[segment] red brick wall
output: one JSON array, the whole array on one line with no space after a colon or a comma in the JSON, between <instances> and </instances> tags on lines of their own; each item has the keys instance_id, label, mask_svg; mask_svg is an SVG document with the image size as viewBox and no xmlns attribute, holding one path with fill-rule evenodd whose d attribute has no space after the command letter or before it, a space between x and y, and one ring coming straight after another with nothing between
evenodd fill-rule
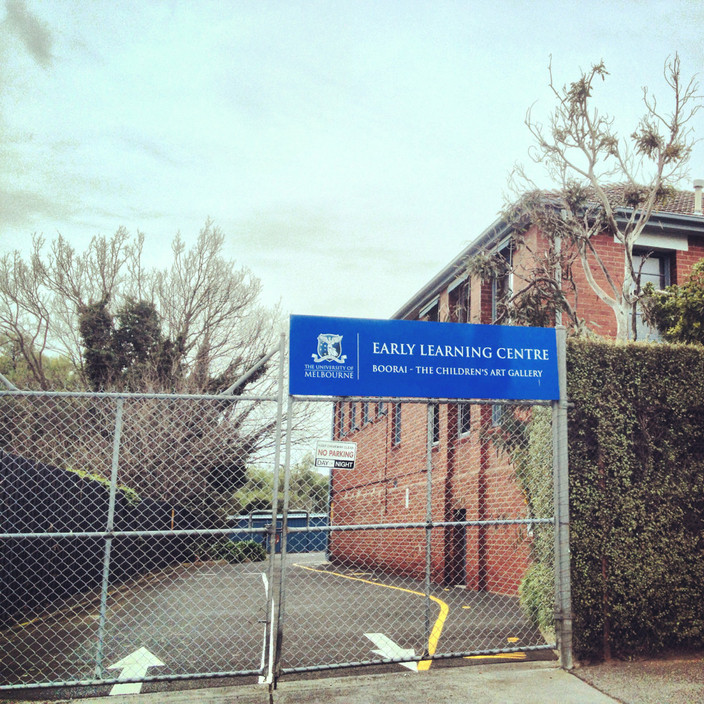
<instances>
[{"instance_id":1,"label":"red brick wall","mask_svg":"<svg viewBox=\"0 0 704 704\"><path fill-rule=\"evenodd\" d=\"M427 434L427 405L403 403L401 444L395 447L391 444L392 410L344 438L357 442L357 467L354 471L338 470L334 472L332 494L332 525L350 525L424 523L426 518L427 492L426 450ZM481 426L491 422L491 408L473 406L473 429L467 437L457 438L457 413L455 404L440 405L441 440L432 451L433 470L431 500L433 522L451 521L457 509L466 509L466 520L485 520L527 517L526 506L507 457L497 452L490 439L478 442ZM515 594L529 561L530 542L515 526L507 527L470 528L466 530L466 573L458 579L453 554L455 528L433 528L431 536L431 577L437 583L463 583L469 587L504 594ZM330 551L332 562L422 578L425 570L425 528L395 529L335 531L331 534Z\"/></svg>"},{"instance_id":2,"label":"red brick wall","mask_svg":"<svg viewBox=\"0 0 704 704\"><path fill-rule=\"evenodd\" d=\"M573 271L574 278L578 293L577 311L579 316L585 319L588 327L598 334L607 337L614 337L616 333L616 321L612 309L598 297L589 284L581 263L579 261ZM604 234L593 238L594 248L604 263L616 285L622 285L624 274L624 250L622 245L614 240L613 236ZM704 257L704 240L690 236L688 244L688 251L671 251L672 260L671 273L672 283L684 283L689 276L693 265ZM601 285L606 293L611 293L611 289L603 273L601 273L594 257L589 257L597 284ZM530 244L538 248L546 241L541 235L538 239L534 229L529 234Z\"/></svg>"}]
</instances>

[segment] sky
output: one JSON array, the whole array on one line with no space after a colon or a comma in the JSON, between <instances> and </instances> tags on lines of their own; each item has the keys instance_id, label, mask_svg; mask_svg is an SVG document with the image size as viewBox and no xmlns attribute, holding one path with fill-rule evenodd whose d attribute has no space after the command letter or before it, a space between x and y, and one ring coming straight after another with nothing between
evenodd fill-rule
<instances>
[{"instance_id":1,"label":"sky","mask_svg":"<svg viewBox=\"0 0 704 704\"><path fill-rule=\"evenodd\" d=\"M250 269L263 283L263 303L280 305L283 313L382 318L392 315L443 266L495 221L508 196L508 177L515 163L527 163L541 185L551 185L528 159L532 138L523 121L529 107L537 119L546 119L554 102L547 82L549 61L560 86L603 59L610 74L594 95L598 104L615 118L622 135L630 134L643 112L643 85L668 105L662 65L677 51L686 77L704 69L704 4L699 0L532 0L425 0L250 0L244 1L0 0L0 253L26 249L34 232L51 240L60 233L81 251L95 235L111 235L121 226L144 233L147 263L162 267L175 233L192 242L208 217L226 233L225 256ZM704 178L704 144L695 146L689 179ZM692 125L704 138L704 110Z\"/></svg>"}]
</instances>

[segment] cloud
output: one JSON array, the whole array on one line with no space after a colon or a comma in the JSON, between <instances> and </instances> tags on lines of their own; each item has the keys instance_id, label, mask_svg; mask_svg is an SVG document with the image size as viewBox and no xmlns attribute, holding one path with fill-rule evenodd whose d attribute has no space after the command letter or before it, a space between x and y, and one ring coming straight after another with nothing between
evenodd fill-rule
<instances>
[{"instance_id":1,"label":"cloud","mask_svg":"<svg viewBox=\"0 0 704 704\"><path fill-rule=\"evenodd\" d=\"M32 226L40 219L49 219L55 222L61 222L72 215L73 208L65 203L54 200L39 192L21 189L10 190L1 189L0 194L0 229L11 228L26 229L26 234L30 234Z\"/></svg>"},{"instance_id":2,"label":"cloud","mask_svg":"<svg viewBox=\"0 0 704 704\"><path fill-rule=\"evenodd\" d=\"M117 140L124 145L132 152L137 155L145 155L149 157L160 164L170 167L184 168L189 164L182 158L174 156L174 152L180 151L176 148L168 145L159 140L151 138L145 135L122 130L118 135Z\"/></svg>"},{"instance_id":3,"label":"cloud","mask_svg":"<svg viewBox=\"0 0 704 704\"><path fill-rule=\"evenodd\" d=\"M53 37L48 28L28 10L24 0L6 0L6 22L21 40L29 53L40 66L47 69L53 61L52 51L53 47Z\"/></svg>"}]
</instances>

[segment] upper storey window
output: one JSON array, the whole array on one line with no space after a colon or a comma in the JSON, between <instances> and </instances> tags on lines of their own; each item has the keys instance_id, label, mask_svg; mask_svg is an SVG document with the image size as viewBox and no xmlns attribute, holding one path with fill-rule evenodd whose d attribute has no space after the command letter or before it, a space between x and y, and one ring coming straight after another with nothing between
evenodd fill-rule
<instances>
[{"instance_id":1,"label":"upper storey window","mask_svg":"<svg viewBox=\"0 0 704 704\"><path fill-rule=\"evenodd\" d=\"M513 276L511 272L512 258L512 249L509 245L500 250L497 255L501 264L505 264L501 271L494 276L491 281L491 312L492 322L496 322L501 324L505 324L509 322L505 307L512 294L513 286Z\"/></svg>"},{"instance_id":2,"label":"upper storey window","mask_svg":"<svg viewBox=\"0 0 704 704\"><path fill-rule=\"evenodd\" d=\"M451 322L467 323L470 319L470 288L469 279L467 278L457 283L449 288L449 314Z\"/></svg>"},{"instance_id":3,"label":"upper storey window","mask_svg":"<svg viewBox=\"0 0 704 704\"><path fill-rule=\"evenodd\" d=\"M421 308L419 312L419 319L423 321L431 321L435 322L439 321L439 298L436 297Z\"/></svg>"},{"instance_id":4,"label":"upper storey window","mask_svg":"<svg viewBox=\"0 0 704 704\"><path fill-rule=\"evenodd\" d=\"M640 272L640 288L643 289L650 282L656 290L662 290L671 284L671 254L667 252L645 252L633 255L633 265L636 273ZM636 340L643 340L658 341L662 338L657 330L647 325L639 305L636 309ZM631 338L634 335L631 330Z\"/></svg>"}]
</instances>

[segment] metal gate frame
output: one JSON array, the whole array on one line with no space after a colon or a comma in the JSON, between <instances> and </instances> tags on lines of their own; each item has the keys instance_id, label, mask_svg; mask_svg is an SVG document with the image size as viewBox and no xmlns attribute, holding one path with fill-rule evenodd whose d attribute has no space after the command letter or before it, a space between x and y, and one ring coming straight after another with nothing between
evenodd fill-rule
<instances>
[{"instance_id":1,"label":"metal gate frame","mask_svg":"<svg viewBox=\"0 0 704 704\"><path fill-rule=\"evenodd\" d=\"M253 669L236 669L212 672L194 672L165 675L146 675L130 676L114 676L106 671L104 650L113 541L123 538L194 537L225 537L233 532L232 528L210 528L158 530L115 530L115 511L119 482L120 450L123 431L123 412L125 401L153 400L218 402L229 396L267 362L278 353L277 396L236 396L237 402L276 403L276 417L274 435L272 522L263 529L271 538L267 569L269 584L274 585L276 516L278 511L279 473L276 468L280 467L284 401L284 387L285 334L281 334L278 346L265 356L221 394L215 395L139 394L87 392L52 392L19 390L0 373L0 380L7 389L0 391L0 403L3 398L30 399L86 399L113 402L115 407L107 516L104 530L92 531L0 532L0 547L22 541L37 541L98 539L104 542L100 586L98 626L94 647L93 665L94 677L3 684L0 680L0 691L34 689L40 687L57 687L123 685L138 683L248 676L259 676L261 683L271 683L273 671L271 654L274 647L264 649L260 668ZM264 642L273 644L272 632L275 610L275 589L269 588L267 592ZM243 528L238 533L262 534L261 528Z\"/></svg>"},{"instance_id":2,"label":"metal gate frame","mask_svg":"<svg viewBox=\"0 0 704 704\"><path fill-rule=\"evenodd\" d=\"M329 670L367 664L412 662L480 655L493 655L538 650L557 649L561 667L569 670L573 668L569 530L569 473L568 469L566 367L566 329L560 326L556 327L560 399L549 402L527 402L521 405L534 406L547 406L551 408L552 430L553 517L535 520L475 521L433 521L431 505L432 472L432 404L437 403L456 403L458 399L430 399L383 397L366 398L344 397L322 399L318 397L289 396L287 416L284 500L281 554L282 565L277 613L275 661L273 667L273 687L282 675L311 671ZM426 652L416 657L388 658L366 662L344 662L322 665L283 667L282 660L286 613L287 569L287 535L302 530L288 527L289 493L291 462L291 421L293 405L298 402L362 402L371 400L384 402L428 404L426 458L426 517L424 522L331 527L322 530L386 530L416 528L425 530L425 641L429 642L431 634L430 617L431 595L431 535L433 530L457 526L519 525L529 523L545 523L554 525L555 634L557 643L525 648L512 647L444 653ZM502 400L461 400L464 402L479 405L512 405Z\"/></svg>"}]
</instances>

